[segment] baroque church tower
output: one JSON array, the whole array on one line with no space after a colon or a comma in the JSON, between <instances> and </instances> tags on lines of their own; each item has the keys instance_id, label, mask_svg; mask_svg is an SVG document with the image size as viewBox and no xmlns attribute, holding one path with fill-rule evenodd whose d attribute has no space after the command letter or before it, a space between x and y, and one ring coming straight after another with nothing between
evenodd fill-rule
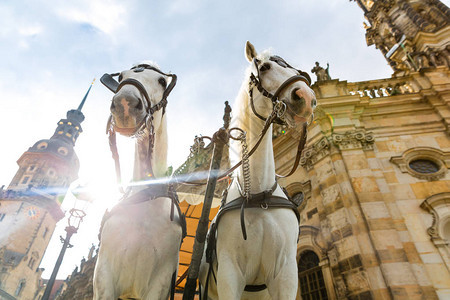
<instances>
[{"instance_id":1,"label":"baroque church tower","mask_svg":"<svg viewBox=\"0 0 450 300\"><path fill-rule=\"evenodd\" d=\"M23 154L18 160L19 169L6 190L2 187L0 191L0 299L35 299L35 294L38 289L39 283L43 269L38 268L49 242L57 222L65 216L60 206L71 183L78 178L79 161L74 149L76 141L82 131L81 124L85 118L81 110L89 93L90 87L79 107L68 111L66 118L59 121L52 138L39 140Z\"/></svg>"},{"instance_id":2,"label":"baroque church tower","mask_svg":"<svg viewBox=\"0 0 450 300\"><path fill-rule=\"evenodd\" d=\"M396 75L403 75L422 70L442 66L450 67L450 47L448 39L450 29L449 25L450 19L450 9L439 0L355 0L362 9L369 24L364 24L366 29L366 39L368 46L373 45L380 50L394 71Z\"/></svg>"}]
</instances>

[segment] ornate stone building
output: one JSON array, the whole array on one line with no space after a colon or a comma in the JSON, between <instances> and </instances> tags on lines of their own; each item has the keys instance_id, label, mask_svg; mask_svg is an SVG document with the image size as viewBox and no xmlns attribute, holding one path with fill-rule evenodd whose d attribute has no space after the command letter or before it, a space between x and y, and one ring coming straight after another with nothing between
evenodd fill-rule
<instances>
[{"instance_id":1,"label":"ornate stone building","mask_svg":"<svg viewBox=\"0 0 450 300\"><path fill-rule=\"evenodd\" d=\"M59 121L54 134L50 139L44 139L37 142L24 153L18 160L19 169L9 185L7 189L1 188L0 193L0 298L9 300L18 299L28 300L39 299L44 287L41 280L42 269L38 268L49 242L57 222L64 217L64 213L61 209L60 205L71 183L78 177L79 163L74 147L76 140L82 131L80 123L85 119L81 111L86 96L78 108L67 112L67 118Z\"/></svg>"},{"instance_id":2,"label":"ornate stone building","mask_svg":"<svg viewBox=\"0 0 450 300\"><path fill-rule=\"evenodd\" d=\"M300 162L303 167L291 178L280 180L291 196L300 200L301 230L298 246L299 280L299 295L306 299L450 299L450 173L450 89L449 54L450 42L449 9L438 0L418 1L369 1L358 0L358 5L363 9L368 23L366 37L368 45L374 45L381 51L394 70L392 78L353 83L337 80L318 81L313 85L319 104L314 123L310 126L307 147ZM289 136L298 136L297 132L289 131L276 137L274 141L277 165L280 173L290 168L296 145L289 143Z\"/></svg>"},{"instance_id":3,"label":"ornate stone building","mask_svg":"<svg viewBox=\"0 0 450 300\"><path fill-rule=\"evenodd\" d=\"M94 246L92 246L89 252L87 260L84 257L80 263L80 268L76 267L73 271L71 275L69 275L60 289L57 293L57 297L54 299L63 300L70 300L74 299L81 300L89 300L93 298L93 275L97 258L97 254Z\"/></svg>"}]
</instances>

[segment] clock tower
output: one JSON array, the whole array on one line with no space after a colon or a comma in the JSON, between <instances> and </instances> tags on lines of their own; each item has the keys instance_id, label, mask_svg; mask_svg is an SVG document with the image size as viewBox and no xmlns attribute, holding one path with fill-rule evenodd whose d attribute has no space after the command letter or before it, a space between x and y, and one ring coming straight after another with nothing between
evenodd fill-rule
<instances>
[{"instance_id":1,"label":"clock tower","mask_svg":"<svg viewBox=\"0 0 450 300\"><path fill-rule=\"evenodd\" d=\"M43 139L38 141L24 153L17 161L19 168L8 187L0 189L0 299L34 299L43 269L38 268L49 242L57 222L63 218L64 214L60 206L71 183L78 178L79 160L74 150L75 142L82 131L81 124L85 117L81 111L90 90L90 87L79 107L68 111L65 119L60 120L54 133L50 139Z\"/></svg>"}]
</instances>

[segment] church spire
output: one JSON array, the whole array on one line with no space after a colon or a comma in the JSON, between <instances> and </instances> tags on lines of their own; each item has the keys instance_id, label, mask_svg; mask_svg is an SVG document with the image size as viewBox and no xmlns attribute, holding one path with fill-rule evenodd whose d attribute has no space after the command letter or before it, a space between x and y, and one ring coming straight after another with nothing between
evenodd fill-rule
<instances>
[{"instance_id":1,"label":"church spire","mask_svg":"<svg viewBox=\"0 0 450 300\"><path fill-rule=\"evenodd\" d=\"M95 78L94 78L90 86L82 100L77 110L81 111L84 105L87 98L87 96L88 96L93 84L94 84L95 80Z\"/></svg>"},{"instance_id":2,"label":"church spire","mask_svg":"<svg viewBox=\"0 0 450 300\"><path fill-rule=\"evenodd\" d=\"M56 129L54 134L50 139L59 139L64 141L74 146L76 141L78 137L82 131L81 124L85 118L81 111L83 107L91 89L95 79L94 79L86 93L77 109L72 109L67 112L66 119L62 119L58 122L58 126Z\"/></svg>"}]
</instances>

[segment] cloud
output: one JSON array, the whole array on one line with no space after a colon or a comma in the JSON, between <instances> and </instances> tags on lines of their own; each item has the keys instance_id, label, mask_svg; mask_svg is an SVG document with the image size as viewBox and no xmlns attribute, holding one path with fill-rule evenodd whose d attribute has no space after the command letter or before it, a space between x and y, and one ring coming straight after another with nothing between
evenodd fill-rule
<instances>
[{"instance_id":1,"label":"cloud","mask_svg":"<svg viewBox=\"0 0 450 300\"><path fill-rule=\"evenodd\" d=\"M20 35L25 36L34 36L42 32L43 29L41 25L39 24L31 25L31 24L29 25L25 25L21 27L18 28L18 31Z\"/></svg>"},{"instance_id":2,"label":"cloud","mask_svg":"<svg viewBox=\"0 0 450 300\"><path fill-rule=\"evenodd\" d=\"M77 1L73 3L67 3L67 1L61 2L56 10L57 15L67 20L70 20L81 24L85 29L88 24L96 28L105 33L110 35L126 24L127 20L127 11L125 6L121 2L109 0L110 1Z\"/></svg>"},{"instance_id":3,"label":"cloud","mask_svg":"<svg viewBox=\"0 0 450 300\"><path fill-rule=\"evenodd\" d=\"M167 10L166 16L181 15L188 15L193 13L199 10L201 5L206 1L202 0L174 0L176 1L171 1L171 2L168 7Z\"/></svg>"}]
</instances>

